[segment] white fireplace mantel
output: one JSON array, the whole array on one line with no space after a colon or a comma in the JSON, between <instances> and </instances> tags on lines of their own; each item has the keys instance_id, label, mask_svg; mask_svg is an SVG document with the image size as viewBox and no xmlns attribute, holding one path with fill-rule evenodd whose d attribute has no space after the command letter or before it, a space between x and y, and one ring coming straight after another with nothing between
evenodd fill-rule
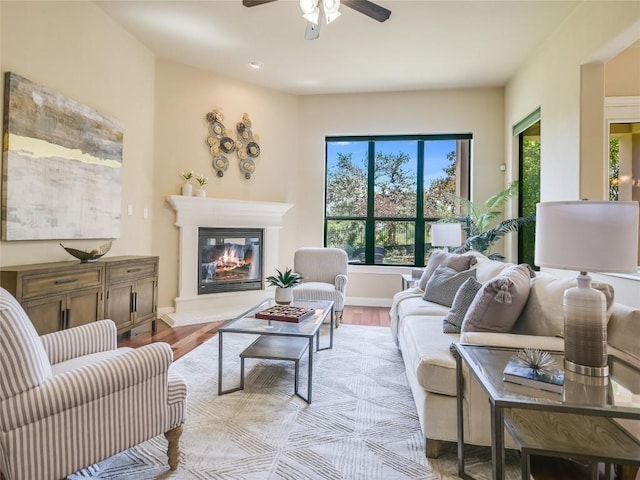
<instances>
[{"instance_id":1,"label":"white fireplace mantel","mask_svg":"<svg viewBox=\"0 0 640 480\"><path fill-rule=\"evenodd\" d=\"M177 214L175 224L180 229L179 244L178 295L175 301L175 313L166 314L163 319L174 326L200 322L213 321L232 318L267 296L265 290L219 293L198 295L198 228L263 228L263 271L269 272L278 267L279 231L282 226L283 216L293 205L286 203L238 200L171 195L166 198Z\"/></svg>"}]
</instances>

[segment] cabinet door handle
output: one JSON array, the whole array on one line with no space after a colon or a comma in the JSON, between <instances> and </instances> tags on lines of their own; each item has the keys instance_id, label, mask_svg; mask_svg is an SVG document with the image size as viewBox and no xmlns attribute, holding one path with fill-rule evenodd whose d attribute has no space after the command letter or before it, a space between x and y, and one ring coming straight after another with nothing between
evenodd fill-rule
<instances>
[{"instance_id":1,"label":"cabinet door handle","mask_svg":"<svg viewBox=\"0 0 640 480\"><path fill-rule=\"evenodd\" d=\"M76 278L72 278L70 279L65 279L57 280L53 283L58 284L67 284L76 282L79 280Z\"/></svg>"},{"instance_id":2,"label":"cabinet door handle","mask_svg":"<svg viewBox=\"0 0 640 480\"><path fill-rule=\"evenodd\" d=\"M62 315L62 329L66 329L69 327L70 311L69 309L65 309L61 311Z\"/></svg>"},{"instance_id":3,"label":"cabinet door handle","mask_svg":"<svg viewBox=\"0 0 640 480\"><path fill-rule=\"evenodd\" d=\"M133 311L134 313L137 312L137 292L134 292L133 294L134 302L134 306Z\"/></svg>"},{"instance_id":4,"label":"cabinet door handle","mask_svg":"<svg viewBox=\"0 0 640 480\"><path fill-rule=\"evenodd\" d=\"M138 272L142 270L142 268L131 268L133 269L129 269L128 268L127 273L133 273Z\"/></svg>"}]
</instances>

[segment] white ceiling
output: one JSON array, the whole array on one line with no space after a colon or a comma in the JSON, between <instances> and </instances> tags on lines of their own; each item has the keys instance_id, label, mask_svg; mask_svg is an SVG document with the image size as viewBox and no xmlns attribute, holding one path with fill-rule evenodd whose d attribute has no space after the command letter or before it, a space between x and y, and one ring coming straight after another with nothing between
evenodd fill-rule
<instances>
[{"instance_id":1,"label":"white ceiling","mask_svg":"<svg viewBox=\"0 0 640 480\"><path fill-rule=\"evenodd\" d=\"M288 93L301 94L401 91L446 88L503 86L533 52L563 21L580 2L559 0L445 1L417 0L379 0L375 2L393 11L390 18L382 24L342 5L342 16L330 25L322 25L319 39L310 41L303 38L306 23L295 0L282 0L250 8L243 6L241 0L189 1L146 0L142 1L106 0L94 2L159 57ZM249 66L250 61L264 62L264 67L258 71Z\"/></svg>"}]
</instances>

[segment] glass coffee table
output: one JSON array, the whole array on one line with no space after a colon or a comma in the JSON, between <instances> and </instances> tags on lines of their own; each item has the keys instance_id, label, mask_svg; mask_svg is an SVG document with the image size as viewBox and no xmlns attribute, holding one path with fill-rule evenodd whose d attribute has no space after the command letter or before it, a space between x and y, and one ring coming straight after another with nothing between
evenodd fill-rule
<instances>
[{"instance_id":1,"label":"glass coffee table","mask_svg":"<svg viewBox=\"0 0 640 480\"><path fill-rule=\"evenodd\" d=\"M308 317L298 322L279 321L256 318L255 314L278 304L272 299L268 299L256 305L219 329L218 388L218 396L244 389L244 362L246 358L253 358L294 361L295 367L295 394L310 404L312 397L312 380L314 347L313 342L315 337L316 343L315 352L333 348L333 329L334 301L318 301L296 300L290 304L295 307L313 308L314 312ZM223 345L223 337L228 333L259 335L257 339L240 353L241 366L240 377L240 386L225 390L222 385ZM298 371L299 361L308 350L308 364L307 397L302 396L298 390ZM320 349L320 329L323 323L328 318L329 320L329 344Z\"/></svg>"},{"instance_id":2,"label":"glass coffee table","mask_svg":"<svg viewBox=\"0 0 640 480\"><path fill-rule=\"evenodd\" d=\"M610 355L608 359L610 375L604 378L587 377L566 371L562 393L556 393L503 381L503 371L508 361L516 355L520 349L463 344L454 344L457 369L458 434L458 473L461 478L471 478L465 471L464 419L463 412L463 365L468 366L469 375L476 378L488 397L491 415L492 472L494 480L503 480L505 467L504 432L506 427L521 452L522 478L530 479L529 455L534 454L588 461L592 466L591 478L598 479L597 462L605 463L606 478L611 478L611 464L640 465L640 442L623 427L635 427L640 419L640 368ZM558 365L563 366L564 360L562 352L550 352Z\"/></svg>"}]
</instances>

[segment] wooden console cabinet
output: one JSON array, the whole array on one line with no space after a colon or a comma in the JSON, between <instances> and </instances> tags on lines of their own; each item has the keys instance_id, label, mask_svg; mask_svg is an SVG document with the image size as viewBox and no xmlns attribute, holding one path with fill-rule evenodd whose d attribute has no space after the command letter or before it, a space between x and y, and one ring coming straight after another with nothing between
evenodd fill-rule
<instances>
[{"instance_id":1,"label":"wooden console cabinet","mask_svg":"<svg viewBox=\"0 0 640 480\"><path fill-rule=\"evenodd\" d=\"M29 316L37 331L41 335L107 318L114 319L120 334L151 320L154 331L157 313L158 257L124 256L103 259L88 263L80 263L76 261L0 267L0 285L16 297Z\"/></svg>"}]
</instances>

